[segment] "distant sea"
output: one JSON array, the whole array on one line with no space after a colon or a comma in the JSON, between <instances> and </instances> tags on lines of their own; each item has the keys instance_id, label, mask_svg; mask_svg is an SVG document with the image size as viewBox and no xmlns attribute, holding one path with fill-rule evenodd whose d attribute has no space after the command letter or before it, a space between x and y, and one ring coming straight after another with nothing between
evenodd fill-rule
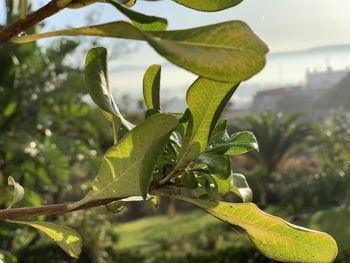
<instances>
[{"instance_id":1,"label":"distant sea","mask_svg":"<svg viewBox=\"0 0 350 263\"><path fill-rule=\"evenodd\" d=\"M305 81L305 75L307 71L325 71L329 67L333 70L342 70L346 69L350 71L350 45L335 45L331 46L318 47L304 50L296 51L274 53L270 53L267 58L267 63L264 69L257 75L241 85L235 95L236 96L235 100L237 107L244 107L245 104L251 101L255 93L262 90L280 87L288 87L300 85L303 85Z\"/></svg>"},{"instance_id":2,"label":"distant sea","mask_svg":"<svg viewBox=\"0 0 350 263\"><path fill-rule=\"evenodd\" d=\"M259 91L273 88L297 86L304 84L306 71L325 71L329 66L334 70L339 70L350 69L350 44L345 45L337 45L318 47L302 50L275 53L271 52L267 58L267 63L265 67L260 73L241 85L233 97L233 102L236 108L245 108L250 104L254 95ZM186 90L195 79L196 77L191 73L171 64L148 47L140 45L137 50L122 58L111 59L110 64L110 84L114 95L118 101L125 92L132 98L138 99L142 97L142 78L144 72L150 64L158 63L162 65L161 98L164 104L168 105L168 111L182 111L186 106L185 98Z\"/></svg>"}]
</instances>

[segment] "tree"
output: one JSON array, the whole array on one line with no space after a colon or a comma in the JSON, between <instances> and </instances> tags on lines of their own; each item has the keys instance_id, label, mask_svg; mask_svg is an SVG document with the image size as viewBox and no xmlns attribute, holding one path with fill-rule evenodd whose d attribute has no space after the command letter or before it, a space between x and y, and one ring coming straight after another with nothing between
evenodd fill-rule
<instances>
[{"instance_id":1,"label":"tree","mask_svg":"<svg viewBox=\"0 0 350 263\"><path fill-rule=\"evenodd\" d=\"M259 194L258 201L263 207L270 203L277 200L278 192L276 191L275 178L276 173L280 170L284 163L294 156L302 153L310 147L314 138L318 133L318 126L314 123L308 120L304 119L302 113L295 113L290 115L286 115L280 112L273 113L272 110L268 110L259 115L249 113L235 120L231 128L233 131L246 130L251 131L256 137L259 144L259 151L251 152L247 157L257 164L257 168L250 177L254 177L253 185Z\"/></svg>"},{"instance_id":2,"label":"tree","mask_svg":"<svg viewBox=\"0 0 350 263\"><path fill-rule=\"evenodd\" d=\"M279 112L274 114L271 110L267 110L259 116L254 114L248 114L238 119L236 124L233 125L233 130L249 130L255 135L259 143L259 152L253 152L249 155L264 168L267 174L271 174L272 172L277 170L279 166L283 164L284 161L292 156L301 152L306 149L312 138L318 134L318 126L311 121L303 119L301 113L295 113L290 115L286 115Z\"/></svg>"},{"instance_id":3,"label":"tree","mask_svg":"<svg viewBox=\"0 0 350 263\"><path fill-rule=\"evenodd\" d=\"M323 132L319 138L316 151L317 159L321 167L320 173L318 175L317 179L319 186L319 197L322 201L322 203L334 204L347 206L350 201L350 170L349 161L350 155L349 151L350 145L350 114L337 111L333 111L323 123Z\"/></svg>"},{"instance_id":4,"label":"tree","mask_svg":"<svg viewBox=\"0 0 350 263\"><path fill-rule=\"evenodd\" d=\"M198 79L189 87L187 94L188 108L184 114L161 113L159 97L160 83L160 65L153 65L146 71L144 79L144 97L147 107L144 121L135 126L122 116L110 93L108 86L107 51L101 47L92 48L87 54L85 61L85 71L86 87L91 97L110 123L113 130L114 143L104 155L99 171L89 192L80 200L75 202L37 207L13 208L0 211L0 219L16 224L27 225L40 230L49 236L64 250L73 257L78 257L81 250L82 241L78 233L73 229L43 221L22 221L17 218L32 216L65 213L103 205L116 210L132 201L146 201L165 196L185 201L200 207L221 220L244 229L256 247L265 255L276 260L299 262L330 262L335 258L337 251L336 243L330 236L324 233L301 229L278 218L267 215L250 202L251 192L244 176L231 172L230 156L257 149L257 142L251 132L241 132L229 136L226 130L226 122L219 118L225 106L241 82L250 78L263 68L268 48L243 21L233 21L185 30L166 31L167 21L163 18L146 16L127 8L123 5L132 6L136 1L125 1L121 4L112 0L104 1L116 8L130 19L131 23L118 21L100 25L62 30L38 34L17 35L43 19L65 8L80 8L98 1L92 0L54 0L33 13L5 28L0 33L0 45L9 40L15 43L25 43L48 37L67 35L84 35L119 38L145 41L159 53L173 63L198 75ZM213 1L175 0L179 4L202 11L217 11L238 5L243 0ZM217 200L214 193L222 194L235 193L246 203L230 203ZM17 202L23 194L23 188L10 177L10 183L15 190L13 203Z\"/></svg>"}]
</instances>

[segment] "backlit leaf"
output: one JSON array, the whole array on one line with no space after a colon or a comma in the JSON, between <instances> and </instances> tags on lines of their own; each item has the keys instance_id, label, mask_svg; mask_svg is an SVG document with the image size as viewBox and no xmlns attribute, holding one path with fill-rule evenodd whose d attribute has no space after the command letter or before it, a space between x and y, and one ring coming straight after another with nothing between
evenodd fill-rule
<instances>
[{"instance_id":1,"label":"backlit leaf","mask_svg":"<svg viewBox=\"0 0 350 263\"><path fill-rule=\"evenodd\" d=\"M243 154L248 152L252 150L259 150L258 143L256 139L256 138L252 132L245 131L243 132L239 132L234 134L228 139L225 142L211 145L210 150L209 148L208 152L212 152L220 154L230 155L234 155Z\"/></svg>"},{"instance_id":2,"label":"backlit leaf","mask_svg":"<svg viewBox=\"0 0 350 263\"><path fill-rule=\"evenodd\" d=\"M89 50L86 56L85 63L85 79L86 87L91 97L96 104L104 113L109 120L113 123L117 123L117 119L113 121L113 116L118 117L123 125L129 130L133 128L134 126L126 120L122 116L114 100L110 91L108 81L107 58L107 49L101 47L97 47Z\"/></svg>"},{"instance_id":3,"label":"backlit leaf","mask_svg":"<svg viewBox=\"0 0 350 263\"><path fill-rule=\"evenodd\" d=\"M24 190L22 186L14 180L12 176L9 176L8 179L8 185L13 186L14 188L14 194L11 203L8 208L10 208L14 205L22 200L24 195Z\"/></svg>"},{"instance_id":4,"label":"backlit leaf","mask_svg":"<svg viewBox=\"0 0 350 263\"><path fill-rule=\"evenodd\" d=\"M177 197L183 200L192 203L204 209L209 213L218 218L226 222L244 229L256 247L266 256L277 261L288 262L308 262L312 263L319 262L331 262L335 259L338 250L337 245L334 239L326 233L314 231L291 224L277 217L269 215L263 212L255 205L251 203L231 203L183 197Z\"/></svg>"},{"instance_id":5,"label":"backlit leaf","mask_svg":"<svg viewBox=\"0 0 350 263\"><path fill-rule=\"evenodd\" d=\"M167 28L167 20L163 18L152 16L150 16L140 13L137 12L125 7L114 0L104 0L108 3L109 3L119 10L122 13L130 19L133 24L134 25L138 28L145 31L159 31L166 30ZM129 1L130 4L133 1Z\"/></svg>"},{"instance_id":6,"label":"backlit leaf","mask_svg":"<svg viewBox=\"0 0 350 263\"><path fill-rule=\"evenodd\" d=\"M249 186L244 175L235 173L232 173L232 184L230 188L230 190L231 192L236 194L237 195L241 198L243 202L252 202L253 198L253 194L252 191Z\"/></svg>"},{"instance_id":7,"label":"backlit leaf","mask_svg":"<svg viewBox=\"0 0 350 263\"><path fill-rule=\"evenodd\" d=\"M78 258L81 252L82 246L82 240L79 234L74 230L66 226L62 226L55 224L47 222L31 221L12 221L12 220L8 222L27 225L37 229L43 232L53 240L69 255L74 258Z\"/></svg>"},{"instance_id":8,"label":"backlit leaf","mask_svg":"<svg viewBox=\"0 0 350 263\"><path fill-rule=\"evenodd\" d=\"M105 1L101 0L72 0L70 4L69 3L68 8L72 8L74 9L78 8L82 8L89 5L97 3L102 3Z\"/></svg>"},{"instance_id":9,"label":"backlit leaf","mask_svg":"<svg viewBox=\"0 0 350 263\"><path fill-rule=\"evenodd\" d=\"M171 115L161 113L153 115L125 135L118 144L109 149L104 156L100 169L90 191L82 200L71 206L71 210L92 200L120 198L126 198L132 196L142 196L146 198L153 171L158 155L165 145L172 131L176 126L178 122L176 118Z\"/></svg>"},{"instance_id":10,"label":"backlit leaf","mask_svg":"<svg viewBox=\"0 0 350 263\"><path fill-rule=\"evenodd\" d=\"M107 1L103 0L72 0L72 2L67 6L70 8L82 8L88 5L96 3L104 3ZM117 0L117 4L118 3L122 4L128 7L132 7L136 2L136 0Z\"/></svg>"},{"instance_id":11,"label":"backlit leaf","mask_svg":"<svg viewBox=\"0 0 350 263\"><path fill-rule=\"evenodd\" d=\"M145 102L148 109L151 109L160 110L160 84L161 70L161 66L159 65L151 65L146 71L143 80L143 93Z\"/></svg>"},{"instance_id":12,"label":"backlit leaf","mask_svg":"<svg viewBox=\"0 0 350 263\"><path fill-rule=\"evenodd\" d=\"M163 31L151 31L145 32L126 22L119 21L93 26L60 30L51 32L34 35L27 35L20 37L16 37L11 40L17 43L23 43L37 40L43 38L57 36L74 36L81 35L120 38L147 41L158 53L166 58L173 63L190 71L200 76L215 80L233 83L237 83L248 79L260 71L265 66L265 56L268 51L267 47L243 21L232 21L190 29L183 30Z\"/></svg>"},{"instance_id":13,"label":"backlit leaf","mask_svg":"<svg viewBox=\"0 0 350 263\"><path fill-rule=\"evenodd\" d=\"M205 11L210 12L223 10L234 6L237 5L243 1L244 0L172 0L180 4L193 9L201 11Z\"/></svg>"},{"instance_id":14,"label":"backlit leaf","mask_svg":"<svg viewBox=\"0 0 350 263\"><path fill-rule=\"evenodd\" d=\"M218 120L213 130L212 134L210 138L209 145L215 144L222 143L229 139L229 137L228 133L226 129L227 125L227 120L225 119L221 119L219 120Z\"/></svg>"},{"instance_id":15,"label":"backlit leaf","mask_svg":"<svg viewBox=\"0 0 350 263\"><path fill-rule=\"evenodd\" d=\"M178 157L177 170L184 167L199 156L199 154L206 150L210 136L215 124L222 112L222 111L236 89L237 89L238 85L234 84L217 82L202 78L198 78L191 86L188 91L186 98L192 117L187 127L186 134L184 139L183 146Z\"/></svg>"}]
</instances>

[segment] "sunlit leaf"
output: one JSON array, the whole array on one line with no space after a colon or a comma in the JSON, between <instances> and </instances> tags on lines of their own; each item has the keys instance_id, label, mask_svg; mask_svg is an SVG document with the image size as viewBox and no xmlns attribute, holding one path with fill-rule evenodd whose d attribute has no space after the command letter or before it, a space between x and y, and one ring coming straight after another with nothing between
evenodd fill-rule
<instances>
[{"instance_id":1,"label":"sunlit leaf","mask_svg":"<svg viewBox=\"0 0 350 263\"><path fill-rule=\"evenodd\" d=\"M117 119L113 121L113 115L119 118L122 124L130 130L134 127L133 125L123 118L114 100L110 91L108 81L107 58L107 50L102 47L97 47L89 50L86 56L85 63L85 77L86 87L91 97L98 107L103 111L106 116L112 123L116 123Z\"/></svg>"},{"instance_id":2,"label":"sunlit leaf","mask_svg":"<svg viewBox=\"0 0 350 263\"><path fill-rule=\"evenodd\" d=\"M103 0L72 0L70 4L69 3L68 8L72 8L74 9L78 8L82 8L89 5L96 3L102 3L105 1Z\"/></svg>"},{"instance_id":3,"label":"sunlit leaf","mask_svg":"<svg viewBox=\"0 0 350 263\"><path fill-rule=\"evenodd\" d=\"M222 177L220 174L210 173L209 175L211 180L214 184L216 191L219 194L226 194L230 192L231 184L231 180L232 182L231 176L230 176L227 178Z\"/></svg>"},{"instance_id":4,"label":"sunlit leaf","mask_svg":"<svg viewBox=\"0 0 350 263\"><path fill-rule=\"evenodd\" d=\"M72 0L72 2L67 6L70 8L82 8L88 5L96 3L104 3L107 1L103 0ZM132 7L136 2L136 0L116 0L116 2L124 5L128 7Z\"/></svg>"},{"instance_id":5,"label":"sunlit leaf","mask_svg":"<svg viewBox=\"0 0 350 263\"><path fill-rule=\"evenodd\" d=\"M125 7L114 0L105 0L106 2L111 4L112 5L129 18L133 24L133 25L142 30L147 31L159 31L166 30L167 28L167 20L163 18L152 16L148 16L137 12Z\"/></svg>"},{"instance_id":6,"label":"sunlit leaf","mask_svg":"<svg viewBox=\"0 0 350 263\"><path fill-rule=\"evenodd\" d=\"M186 133L182 148L178 157L177 170L185 166L199 156L199 154L206 150L210 136L215 124L222 112L222 111L236 89L237 89L238 85L234 84L217 82L202 78L198 78L191 86L188 91L186 98L192 117L187 127Z\"/></svg>"},{"instance_id":7,"label":"sunlit leaf","mask_svg":"<svg viewBox=\"0 0 350 263\"><path fill-rule=\"evenodd\" d=\"M172 0L180 4L185 6L196 10L203 11L211 12L223 10L234 6L237 5L243 1L244 0Z\"/></svg>"},{"instance_id":8,"label":"sunlit leaf","mask_svg":"<svg viewBox=\"0 0 350 263\"><path fill-rule=\"evenodd\" d=\"M14 194L11 203L8 208L10 208L14 205L21 201L23 198L24 194L24 190L22 186L18 183L16 182L12 176L9 176L8 179L8 185L13 186L14 190Z\"/></svg>"},{"instance_id":9,"label":"sunlit leaf","mask_svg":"<svg viewBox=\"0 0 350 263\"><path fill-rule=\"evenodd\" d=\"M293 225L277 217L269 215L263 212L255 205L251 203L231 203L198 199L180 196L176 197L180 199L195 204L214 216L226 222L244 229L247 233L251 240L261 253L270 258L278 261L287 262L308 262L312 263L319 262L331 262L335 259L338 250L336 242L332 237L325 233L311 230Z\"/></svg>"},{"instance_id":10,"label":"sunlit leaf","mask_svg":"<svg viewBox=\"0 0 350 263\"><path fill-rule=\"evenodd\" d=\"M145 102L148 109L151 109L160 110L160 84L161 70L161 66L159 65L151 65L146 71L143 80L143 93Z\"/></svg>"},{"instance_id":11,"label":"sunlit leaf","mask_svg":"<svg viewBox=\"0 0 350 263\"><path fill-rule=\"evenodd\" d=\"M11 221L10 222L27 225L37 229L43 232L53 240L69 255L74 258L78 258L81 252L82 246L82 240L79 234L74 230L66 226L62 226L55 224L47 222L31 221Z\"/></svg>"},{"instance_id":12,"label":"sunlit leaf","mask_svg":"<svg viewBox=\"0 0 350 263\"><path fill-rule=\"evenodd\" d=\"M211 146L208 151L209 152L214 152L219 154L232 155L244 154L252 150L259 150L258 143L256 139L256 138L252 132L245 131L243 132L239 132L234 134L228 139L225 142L211 145Z\"/></svg>"},{"instance_id":13,"label":"sunlit leaf","mask_svg":"<svg viewBox=\"0 0 350 263\"><path fill-rule=\"evenodd\" d=\"M209 145L215 144L222 143L229 139L229 137L228 133L226 129L227 125L227 120L225 119L221 119L219 120L218 120L214 128L211 136L209 141Z\"/></svg>"},{"instance_id":14,"label":"sunlit leaf","mask_svg":"<svg viewBox=\"0 0 350 263\"><path fill-rule=\"evenodd\" d=\"M11 40L17 43L23 43L37 40L43 38L55 36L75 36L80 35L121 38L147 41L158 53L166 58L173 63L190 71L198 75L214 80L235 83L248 79L260 71L265 66L265 56L268 51L267 47L243 21L232 21L190 29L183 30L163 31L153 31L145 32L126 22L119 21L93 26L61 30L34 35L27 35L20 37L16 37Z\"/></svg>"},{"instance_id":15,"label":"sunlit leaf","mask_svg":"<svg viewBox=\"0 0 350 263\"><path fill-rule=\"evenodd\" d=\"M72 209L77 207L92 200L120 198L126 198L132 196L142 196L146 198L152 177L153 169L159 153L164 147L172 131L176 126L178 122L176 118L171 115L159 113L148 118L142 123L129 132L121 139L119 143L108 150L104 157L99 171L90 191L82 200L71 206Z\"/></svg>"},{"instance_id":16,"label":"sunlit leaf","mask_svg":"<svg viewBox=\"0 0 350 263\"><path fill-rule=\"evenodd\" d=\"M124 5L128 7L131 7L135 5L137 1L138 0L119 0L117 1Z\"/></svg>"},{"instance_id":17,"label":"sunlit leaf","mask_svg":"<svg viewBox=\"0 0 350 263\"><path fill-rule=\"evenodd\" d=\"M230 188L230 190L231 192L236 194L237 195L241 198L243 202L252 202L253 198L253 194L252 191L249 186L244 175L235 173L232 173L232 184Z\"/></svg>"}]
</instances>

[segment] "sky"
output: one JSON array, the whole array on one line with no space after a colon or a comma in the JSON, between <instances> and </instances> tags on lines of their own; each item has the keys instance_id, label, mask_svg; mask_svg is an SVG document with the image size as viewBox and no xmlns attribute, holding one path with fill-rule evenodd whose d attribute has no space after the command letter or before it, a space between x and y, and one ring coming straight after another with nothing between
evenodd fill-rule
<instances>
[{"instance_id":1,"label":"sky","mask_svg":"<svg viewBox=\"0 0 350 263\"><path fill-rule=\"evenodd\" d=\"M248 23L253 30L268 44L271 53L308 49L314 47L343 44L350 44L350 36L349 32L350 18L350 0L245 0L239 5L230 9L214 13L206 13L194 11L177 4L169 0L165 0L157 2L147 2L139 0L133 9L147 14L165 17L169 20L169 29L179 29L200 26L230 20L242 20ZM130 43L125 41L119 42L113 39L109 39L104 43L112 49L119 48L114 46L117 43L133 47L133 52L125 56L110 56L110 71L111 87L119 94L128 92L136 96L141 96L142 74L149 64L159 63L163 65L163 84L168 96L176 96L185 92L187 86L196 78L191 73L173 66L154 52L151 48L144 44L137 42ZM57 29L69 26L81 26L91 23L91 18L100 23L109 21L126 20L117 10L107 4L96 4L82 9L64 11L46 20L46 26L43 30ZM301 82L306 68L320 68L320 64L325 65L337 59L326 57L318 58L316 62L308 61L309 65L300 66L293 68L289 67L289 61L276 62L272 56L268 60L266 68L256 77L249 81L245 86L263 86L282 83L284 78L286 84L292 80L288 77L294 70L299 69L299 75L295 76L295 82ZM239 88L238 93L244 101L244 96L252 97L252 92L240 91L247 88ZM49 0L33 0L33 9L38 8ZM343 67L350 65L350 61L344 58L338 67ZM5 0L0 0L1 5ZM290 61L292 65L296 61ZM41 44L49 43L45 41Z\"/></svg>"}]
</instances>

